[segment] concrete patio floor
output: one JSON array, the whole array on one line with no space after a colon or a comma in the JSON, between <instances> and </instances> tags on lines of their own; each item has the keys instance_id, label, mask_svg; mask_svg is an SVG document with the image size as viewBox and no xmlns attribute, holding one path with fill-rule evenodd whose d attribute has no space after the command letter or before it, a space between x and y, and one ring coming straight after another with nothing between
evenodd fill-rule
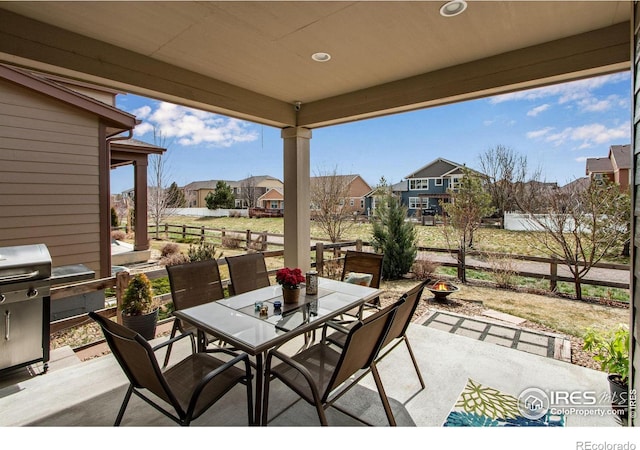
<instances>
[{"instance_id":1,"label":"concrete patio floor","mask_svg":"<svg viewBox=\"0 0 640 450\"><path fill-rule=\"evenodd\" d=\"M422 391L405 347L401 344L379 364L379 370L399 426L420 427L441 427L469 378L517 397L525 389L535 387L545 391L594 392L599 396L606 396L609 391L606 374L561 361L449 333L417 324L410 324L408 335L427 386ZM112 426L126 389L126 378L112 355L108 355L65 367L63 361L53 363L48 373L22 380L5 380L0 389L0 426ZM278 382L273 382L271 391L269 426L319 426L315 410ZM388 426L372 377L368 374L358 386L338 402L340 406L378 426ZM192 425L197 426L246 426L247 419L243 387L237 387ZM176 425L137 398L133 398L124 417L122 426L171 426ZM568 414L566 418L566 427L619 427L612 416ZM328 411L328 424L336 426L358 426L363 425L334 409ZM191 348L185 340L173 350L172 360L176 361ZM291 342L289 350L295 349L299 342Z\"/></svg>"}]
</instances>

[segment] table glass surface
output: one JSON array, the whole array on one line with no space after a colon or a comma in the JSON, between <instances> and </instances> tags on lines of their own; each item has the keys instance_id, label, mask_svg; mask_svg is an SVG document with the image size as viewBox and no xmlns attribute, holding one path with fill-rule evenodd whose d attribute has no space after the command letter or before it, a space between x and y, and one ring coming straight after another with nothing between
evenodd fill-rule
<instances>
[{"instance_id":1,"label":"table glass surface","mask_svg":"<svg viewBox=\"0 0 640 450\"><path fill-rule=\"evenodd\" d=\"M285 334L294 335L299 327L317 322L318 326L341 312L347 311L379 295L380 290L323 278L319 278L318 295L306 296L304 284L301 288L300 301L294 306L282 304L280 309L274 308L274 302L278 300L282 302L282 288L278 285L262 288L235 296L175 312L176 316L231 343L240 345L248 352L274 345L286 339ZM255 308L255 301L259 301L269 309L267 315L262 315Z\"/></svg>"}]
</instances>

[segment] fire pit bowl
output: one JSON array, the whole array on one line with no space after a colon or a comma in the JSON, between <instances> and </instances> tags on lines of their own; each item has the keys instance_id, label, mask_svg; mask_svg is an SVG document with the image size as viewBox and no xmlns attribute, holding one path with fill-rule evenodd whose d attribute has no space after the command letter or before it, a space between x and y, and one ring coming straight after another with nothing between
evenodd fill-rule
<instances>
[{"instance_id":1,"label":"fire pit bowl","mask_svg":"<svg viewBox=\"0 0 640 450\"><path fill-rule=\"evenodd\" d=\"M459 287L458 287L451 283L446 281L438 280L433 283L426 286L426 287L434 296L435 301L446 301L446 297L451 293L459 291Z\"/></svg>"}]
</instances>

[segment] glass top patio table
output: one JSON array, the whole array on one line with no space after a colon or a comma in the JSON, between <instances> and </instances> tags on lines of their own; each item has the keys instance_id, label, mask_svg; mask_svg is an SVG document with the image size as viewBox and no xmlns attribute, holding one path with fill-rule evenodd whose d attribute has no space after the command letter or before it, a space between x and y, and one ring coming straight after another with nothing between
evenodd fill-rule
<instances>
[{"instance_id":1,"label":"glass top patio table","mask_svg":"<svg viewBox=\"0 0 640 450\"><path fill-rule=\"evenodd\" d=\"M303 283L299 301L296 305L284 304L281 285L269 286L220 300L173 312L175 316L195 326L201 331L208 333L252 355L256 355L287 341L296 336L320 326L325 322L368 301L380 296L382 292L378 289L322 278L318 279L318 295L306 295ZM268 307L268 315L261 315L254 306L257 301ZM274 301L279 301L283 304L279 310L274 307Z\"/></svg>"},{"instance_id":2,"label":"glass top patio table","mask_svg":"<svg viewBox=\"0 0 640 450\"><path fill-rule=\"evenodd\" d=\"M264 388L264 359L268 350L286 342L299 335L317 328L334 317L358 307L382 294L381 290L319 277L318 282L318 294L311 296L305 293L306 288L302 284L299 302L294 306L284 304L281 285L265 287L234 296L174 312L175 316L198 329L198 350L203 351L206 346L205 332L255 357L256 373L256 390L254 410L257 425L261 425L262 392ZM255 309L255 302L261 302L269 310L265 316ZM281 308L277 310L274 304L277 300L282 302Z\"/></svg>"}]
</instances>

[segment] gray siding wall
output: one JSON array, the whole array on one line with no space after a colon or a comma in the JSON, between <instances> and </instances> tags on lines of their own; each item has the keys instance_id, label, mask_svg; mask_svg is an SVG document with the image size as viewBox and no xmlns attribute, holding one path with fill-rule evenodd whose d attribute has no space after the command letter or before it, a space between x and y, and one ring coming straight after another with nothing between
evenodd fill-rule
<instances>
[{"instance_id":1,"label":"gray siding wall","mask_svg":"<svg viewBox=\"0 0 640 450\"><path fill-rule=\"evenodd\" d=\"M47 245L52 256L54 266L83 263L99 274L99 215L98 118L54 99L8 82L0 81L0 246L9 246L42 243Z\"/></svg>"}]
</instances>

